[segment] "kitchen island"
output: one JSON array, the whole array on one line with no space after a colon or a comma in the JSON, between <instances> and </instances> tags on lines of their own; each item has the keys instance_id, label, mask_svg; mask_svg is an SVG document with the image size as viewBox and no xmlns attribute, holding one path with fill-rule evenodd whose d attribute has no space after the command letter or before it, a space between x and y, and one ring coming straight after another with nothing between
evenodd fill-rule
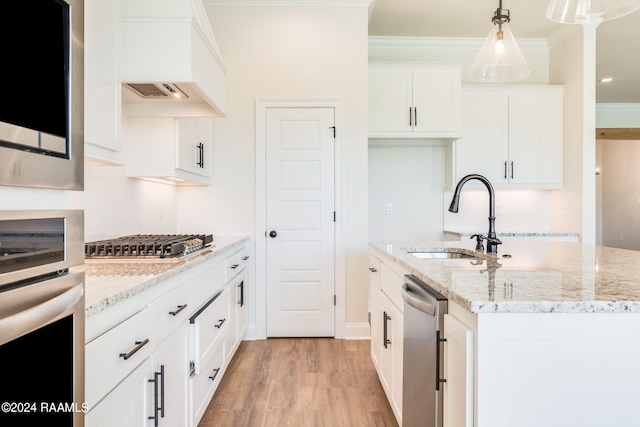
<instances>
[{"instance_id":1,"label":"kitchen island","mask_svg":"<svg viewBox=\"0 0 640 427\"><path fill-rule=\"evenodd\" d=\"M475 242L441 242L372 242L372 283L377 283L379 291L372 286L372 305L381 300L387 311L396 307L396 319L402 319L402 301L400 295L403 274L412 274L449 299L449 306L444 329L445 387L444 426L510 427L515 426L640 426L640 412L636 407L640 396L640 252L562 242L506 242L498 247L498 257L474 252ZM455 250L477 256L471 259L422 259L409 252ZM375 332L372 324L372 357L380 359L373 347Z\"/></svg>"}]
</instances>

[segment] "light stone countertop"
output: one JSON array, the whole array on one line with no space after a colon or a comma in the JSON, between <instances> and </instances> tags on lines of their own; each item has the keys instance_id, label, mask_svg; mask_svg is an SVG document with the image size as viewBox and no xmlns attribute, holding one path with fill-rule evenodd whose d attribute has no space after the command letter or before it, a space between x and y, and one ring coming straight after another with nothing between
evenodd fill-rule
<instances>
[{"instance_id":1,"label":"light stone countertop","mask_svg":"<svg viewBox=\"0 0 640 427\"><path fill-rule=\"evenodd\" d=\"M99 259L86 261L83 265L75 267L71 270L85 272L85 315L88 317L144 291L167 279L196 266L212 258L221 252L243 244L249 238L245 236L215 236L211 247L180 258L152 259Z\"/></svg>"},{"instance_id":2,"label":"light stone countertop","mask_svg":"<svg viewBox=\"0 0 640 427\"><path fill-rule=\"evenodd\" d=\"M422 249L463 248L465 252L474 253L475 242L438 241L434 242L375 242L370 245L385 258L392 260L448 298L474 313L640 313L640 251L635 251L565 242L505 242L498 247L498 257L481 254L484 259L481 265L474 265L475 261L467 259L420 259L405 252L401 248ZM505 253L512 256L505 259Z\"/></svg>"}]
</instances>

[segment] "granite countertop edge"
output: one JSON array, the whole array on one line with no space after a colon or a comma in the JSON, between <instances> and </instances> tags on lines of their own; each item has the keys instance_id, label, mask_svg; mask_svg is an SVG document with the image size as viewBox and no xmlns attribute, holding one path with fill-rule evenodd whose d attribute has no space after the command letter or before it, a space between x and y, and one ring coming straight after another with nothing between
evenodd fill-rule
<instances>
[{"instance_id":1,"label":"granite countertop edge","mask_svg":"<svg viewBox=\"0 0 640 427\"><path fill-rule=\"evenodd\" d=\"M606 300L572 300L552 301L543 299L524 301L493 301L469 298L462 293L431 277L429 273L420 268L420 261L415 261L407 257L412 255L405 254L398 256L384 249L390 243L371 242L370 246L380 254L397 264L444 296L449 300L453 301L471 313L480 314L546 313L640 313L640 300L623 298ZM440 245L405 244L393 242L394 252L401 248L410 250L419 248L424 249L434 248L443 249ZM462 252L475 253L470 244L453 241L447 241L443 246L461 248ZM575 243L567 243L571 245L582 245Z\"/></svg>"}]
</instances>

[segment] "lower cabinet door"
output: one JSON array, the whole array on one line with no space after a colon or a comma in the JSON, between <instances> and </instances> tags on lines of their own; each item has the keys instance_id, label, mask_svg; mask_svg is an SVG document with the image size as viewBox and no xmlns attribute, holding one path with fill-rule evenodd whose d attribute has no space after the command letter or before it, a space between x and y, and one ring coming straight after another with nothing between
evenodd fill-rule
<instances>
[{"instance_id":1,"label":"lower cabinet door","mask_svg":"<svg viewBox=\"0 0 640 427\"><path fill-rule=\"evenodd\" d=\"M220 382L225 370L225 342L221 341L217 347L209 354L207 359L202 364L202 368L199 373L191 377L190 382L192 412L193 426L197 425L200 421L216 389Z\"/></svg>"},{"instance_id":2,"label":"lower cabinet door","mask_svg":"<svg viewBox=\"0 0 640 427\"><path fill-rule=\"evenodd\" d=\"M174 331L170 336L161 343L154 353L154 372L155 380L150 415L158 422L153 425L168 427L177 426L187 426L189 413L188 408L188 385L189 371L188 348L188 324L185 322Z\"/></svg>"},{"instance_id":3,"label":"lower cabinet door","mask_svg":"<svg viewBox=\"0 0 640 427\"><path fill-rule=\"evenodd\" d=\"M474 427L474 385L473 380L474 374L473 331L452 315L444 314L444 332L446 340L445 348L444 373L445 383L443 383L444 399L443 421L444 427Z\"/></svg>"},{"instance_id":4,"label":"lower cabinet door","mask_svg":"<svg viewBox=\"0 0 640 427\"><path fill-rule=\"evenodd\" d=\"M85 417L85 427L148 427L153 426L153 420L148 419L151 414L153 394L153 383L148 380L153 380L153 373L152 358L150 357L145 360L122 381L122 383L97 404L89 410Z\"/></svg>"}]
</instances>

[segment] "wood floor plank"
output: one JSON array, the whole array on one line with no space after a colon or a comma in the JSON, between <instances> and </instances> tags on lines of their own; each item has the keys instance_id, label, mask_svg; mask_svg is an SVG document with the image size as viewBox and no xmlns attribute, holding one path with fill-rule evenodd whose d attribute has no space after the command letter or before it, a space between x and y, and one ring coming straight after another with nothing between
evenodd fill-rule
<instances>
[{"instance_id":1,"label":"wood floor plank","mask_svg":"<svg viewBox=\"0 0 640 427\"><path fill-rule=\"evenodd\" d=\"M241 343L198 427L367 427L391 427L398 425L387 400L370 357L370 340L338 340L330 338L275 338L266 340L246 341Z\"/></svg>"}]
</instances>

